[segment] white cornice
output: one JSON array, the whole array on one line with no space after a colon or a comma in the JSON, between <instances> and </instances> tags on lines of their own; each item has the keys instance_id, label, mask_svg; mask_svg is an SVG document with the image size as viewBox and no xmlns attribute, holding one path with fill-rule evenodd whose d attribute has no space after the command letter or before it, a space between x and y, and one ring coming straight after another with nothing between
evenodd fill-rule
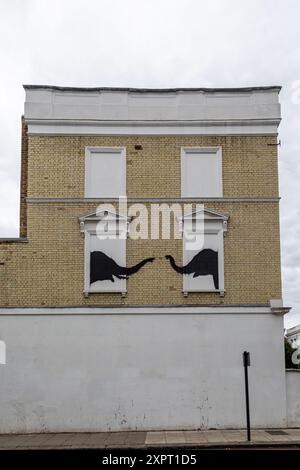
<instances>
[{"instance_id":1,"label":"white cornice","mask_svg":"<svg viewBox=\"0 0 300 470\"><path fill-rule=\"evenodd\" d=\"M27 119L28 131L28 135L131 135L277 135L280 119L236 120L212 121L101 121L79 120L42 120Z\"/></svg>"}]
</instances>

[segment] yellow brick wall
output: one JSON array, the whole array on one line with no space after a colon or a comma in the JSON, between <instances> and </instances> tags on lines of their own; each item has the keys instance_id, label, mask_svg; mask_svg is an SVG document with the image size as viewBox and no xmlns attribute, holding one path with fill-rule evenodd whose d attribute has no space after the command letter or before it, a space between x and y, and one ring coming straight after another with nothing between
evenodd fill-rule
<instances>
[{"instance_id":1,"label":"yellow brick wall","mask_svg":"<svg viewBox=\"0 0 300 470\"><path fill-rule=\"evenodd\" d=\"M181 265L182 247L182 240L144 240L136 241L128 239L127 246L127 267L145 258L153 256L157 259L153 264L148 264L127 281L128 295L123 299L120 294L92 294L86 299L83 295L84 240L80 236L78 216L95 209L95 205L88 203L28 204L28 232L29 242L25 244L0 244L0 272L0 306L28 306L97 305L184 304L188 305L203 304L267 304L271 298L281 298L278 203L230 203L220 202L206 204L206 207L230 214L228 233L224 240L225 258L225 297L221 298L218 293L191 293L186 299L182 293L182 276L174 271L163 257L167 254L172 254L177 262Z\"/></svg>"},{"instance_id":2,"label":"yellow brick wall","mask_svg":"<svg viewBox=\"0 0 300 470\"><path fill-rule=\"evenodd\" d=\"M182 240L127 240L127 267L145 258L155 256L155 262L144 267L127 281L127 295L124 299L120 294L91 294L88 299L83 296L84 266L84 241L79 232L78 216L96 209L92 203L48 203L28 205L28 243L0 243L0 305L7 306L77 305L204 304L267 304L271 298L281 298L279 228L278 202L208 202L204 206L230 215L227 235L224 240L225 260L225 297L221 298L218 293L190 293L186 299L182 293L182 276L174 271L163 257L170 253L180 265L182 257ZM275 136L111 136L85 136L37 137L30 136L28 151L28 197L79 198L84 196L85 146L125 146L127 150L127 197L146 198L180 198L180 147L185 146L222 146L223 156L223 179L224 197L278 197L277 152ZM135 145L141 145L143 150L135 150Z\"/></svg>"},{"instance_id":3,"label":"yellow brick wall","mask_svg":"<svg viewBox=\"0 0 300 470\"><path fill-rule=\"evenodd\" d=\"M29 136L29 178L28 197L63 197L67 198L84 197L85 146L125 146L127 150L127 197L180 197L180 150L182 146L222 146L223 174L223 190L226 197L240 197L245 196L272 197L278 195L277 169L277 147L271 144L276 143L276 136L127 136L113 136L109 137L101 136L61 136L51 137ZM134 145L142 145L143 150L135 150Z\"/></svg>"}]
</instances>

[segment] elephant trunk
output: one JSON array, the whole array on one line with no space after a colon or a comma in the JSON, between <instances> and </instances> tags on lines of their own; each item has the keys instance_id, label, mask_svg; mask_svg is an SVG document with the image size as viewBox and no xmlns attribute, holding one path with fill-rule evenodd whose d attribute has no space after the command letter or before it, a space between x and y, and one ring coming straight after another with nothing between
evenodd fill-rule
<instances>
[{"instance_id":1,"label":"elephant trunk","mask_svg":"<svg viewBox=\"0 0 300 470\"><path fill-rule=\"evenodd\" d=\"M185 267L181 267L177 265L176 264L174 258L170 255L169 255L165 257L169 260L172 267L175 271L181 274L184 274L185 272Z\"/></svg>"},{"instance_id":2,"label":"elephant trunk","mask_svg":"<svg viewBox=\"0 0 300 470\"><path fill-rule=\"evenodd\" d=\"M122 270L122 274L126 275L130 275L135 273L139 271L145 264L149 262L153 262L154 258L148 258L144 260L143 260L134 266L130 267L123 267Z\"/></svg>"}]
</instances>

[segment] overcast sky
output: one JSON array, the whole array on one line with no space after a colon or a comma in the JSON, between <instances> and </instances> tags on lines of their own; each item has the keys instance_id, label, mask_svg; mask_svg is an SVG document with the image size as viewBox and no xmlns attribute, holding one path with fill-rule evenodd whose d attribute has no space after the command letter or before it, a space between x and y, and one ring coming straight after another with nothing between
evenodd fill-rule
<instances>
[{"instance_id":1,"label":"overcast sky","mask_svg":"<svg viewBox=\"0 0 300 470\"><path fill-rule=\"evenodd\" d=\"M24 95L22 83L73 86L187 87L227 87L269 85L283 85L280 97L283 121L280 126L280 137L282 144L280 150L281 237L284 304L294 308L284 319L287 327L300 323L300 226L299 191L300 163L299 159L300 143L300 0L208 0L19 0L0 0L0 52L1 56L0 89L0 237L18 236L20 149L20 118L23 111Z\"/></svg>"}]
</instances>

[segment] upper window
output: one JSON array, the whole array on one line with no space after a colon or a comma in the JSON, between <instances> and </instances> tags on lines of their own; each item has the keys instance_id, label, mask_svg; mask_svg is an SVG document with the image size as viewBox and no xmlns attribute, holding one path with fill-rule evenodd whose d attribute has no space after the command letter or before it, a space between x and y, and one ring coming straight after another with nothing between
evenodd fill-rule
<instances>
[{"instance_id":1,"label":"upper window","mask_svg":"<svg viewBox=\"0 0 300 470\"><path fill-rule=\"evenodd\" d=\"M86 147L85 187L85 197L94 198L114 197L115 198L126 195L126 149L123 147Z\"/></svg>"},{"instance_id":2,"label":"upper window","mask_svg":"<svg viewBox=\"0 0 300 470\"><path fill-rule=\"evenodd\" d=\"M181 149L181 197L222 197L223 193L222 182L222 147L190 147Z\"/></svg>"}]
</instances>

